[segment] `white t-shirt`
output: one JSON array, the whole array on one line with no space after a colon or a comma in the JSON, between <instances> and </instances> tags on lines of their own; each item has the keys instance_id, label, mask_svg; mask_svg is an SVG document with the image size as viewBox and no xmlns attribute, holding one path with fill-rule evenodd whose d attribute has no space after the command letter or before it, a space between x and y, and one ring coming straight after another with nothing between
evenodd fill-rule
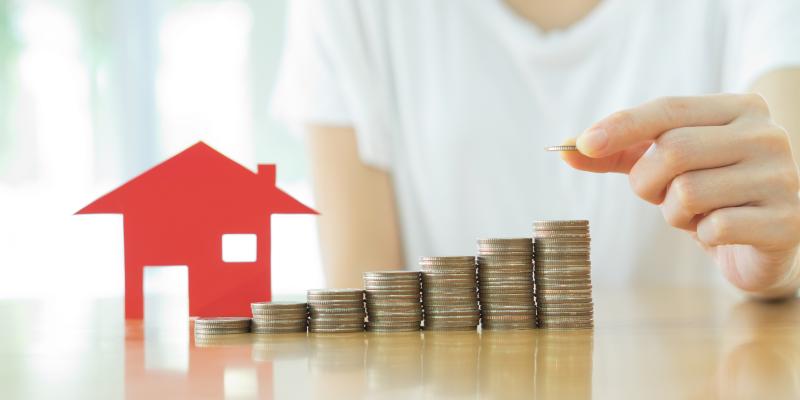
<instances>
[{"instance_id":1,"label":"white t-shirt","mask_svg":"<svg viewBox=\"0 0 800 400\"><path fill-rule=\"evenodd\" d=\"M662 96L745 91L757 78L772 69L800 65L800 0L604 0L585 18L565 30L544 33L512 11L502 0L292 0L287 43L272 112L290 123L350 125L356 129L360 155L365 162L391 171L398 200L405 250L410 269L421 255L473 255L477 238L531 236L535 219L590 219L594 282L605 284L629 282L696 284L718 279L711 262L687 234L667 226L658 208L635 197L625 175L573 171L554 153L543 152L544 146L560 144L565 137L577 135L595 121L614 111Z\"/></svg>"}]
</instances>

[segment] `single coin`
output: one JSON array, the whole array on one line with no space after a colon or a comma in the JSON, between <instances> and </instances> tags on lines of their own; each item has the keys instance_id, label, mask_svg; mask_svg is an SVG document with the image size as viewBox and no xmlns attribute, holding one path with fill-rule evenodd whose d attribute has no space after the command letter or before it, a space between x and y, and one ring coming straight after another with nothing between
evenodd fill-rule
<instances>
[{"instance_id":1,"label":"single coin","mask_svg":"<svg viewBox=\"0 0 800 400\"><path fill-rule=\"evenodd\" d=\"M561 243L547 243L537 244L535 247L535 252L548 251L556 251L560 250L567 251L579 251L577 250L587 251L591 250L591 245L586 243L570 242L565 242Z\"/></svg>"},{"instance_id":2,"label":"single coin","mask_svg":"<svg viewBox=\"0 0 800 400\"><path fill-rule=\"evenodd\" d=\"M255 326L261 324L269 324L267 323L276 324L281 324L298 323L303 322L307 320L307 316L303 316L299 317L281 319L263 318L253 319L252 326Z\"/></svg>"},{"instance_id":3,"label":"single coin","mask_svg":"<svg viewBox=\"0 0 800 400\"><path fill-rule=\"evenodd\" d=\"M321 293L309 294L307 298L309 301L330 300L354 300L364 296L364 289L362 289L357 292L345 293L333 293L325 294Z\"/></svg>"},{"instance_id":4,"label":"single coin","mask_svg":"<svg viewBox=\"0 0 800 400\"><path fill-rule=\"evenodd\" d=\"M470 298L476 296L477 292L476 288L431 288L423 292L423 302L425 298L438 297L447 297Z\"/></svg>"},{"instance_id":5,"label":"single coin","mask_svg":"<svg viewBox=\"0 0 800 400\"><path fill-rule=\"evenodd\" d=\"M310 307L308 315L319 313L335 312L339 310L350 309L354 311L359 310L364 310L364 303L355 303L353 304L330 304L315 306Z\"/></svg>"},{"instance_id":6,"label":"single coin","mask_svg":"<svg viewBox=\"0 0 800 400\"><path fill-rule=\"evenodd\" d=\"M539 324L539 328L545 329L556 330L570 330L589 329L593 329L594 325L590 323L591 324L559 324L555 325L547 324Z\"/></svg>"},{"instance_id":7,"label":"single coin","mask_svg":"<svg viewBox=\"0 0 800 400\"><path fill-rule=\"evenodd\" d=\"M593 288L590 282L579 283L566 281L567 282L557 282L541 280L537 282L537 293L538 289L553 290L587 290Z\"/></svg>"},{"instance_id":8,"label":"single coin","mask_svg":"<svg viewBox=\"0 0 800 400\"><path fill-rule=\"evenodd\" d=\"M307 315L307 310L294 310L291 312L265 312L257 311L253 312L253 319L259 318L278 319L285 319L290 318L303 317Z\"/></svg>"},{"instance_id":9,"label":"single coin","mask_svg":"<svg viewBox=\"0 0 800 400\"><path fill-rule=\"evenodd\" d=\"M560 313L593 313L593 307L575 308L546 308L540 307L537 312L543 315L556 315Z\"/></svg>"},{"instance_id":10,"label":"single coin","mask_svg":"<svg viewBox=\"0 0 800 400\"><path fill-rule=\"evenodd\" d=\"M555 306L570 305L585 304L592 303L592 297L587 297L579 299L545 299L537 296L537 305L540 307L548 307Z\"/></svg>"},{"instance_id":11,"label":"single coin","mask_svg":"<svg viewBox=\"0 0 800 400\"><path fill-rule=\"evenodd\" d=\"M548 255L554 254L558 256L566 256L574 258L580 256L584 256L588 257L589 252L590 254L590 249L583 247L568 247L548 248L537 248L536 253L536 260L542 255Z\"/></svg>"},{"instance_id":12,"label":"single coin","mask_svg":"<svg viewBox=\"0 0 800 400\"><path fill-rule=\"evenodd\" d=\"M526 249L515 250L503 249L480 249L478 253L478 257L485 259L485 258L504 257L511 259L522 259L529 258L533 251L533 247Z\"/></svg>"},{"instance_id":13,"label":"single coin","mask_svg":"<svg viewBox=\"0 0 800 400\"><path fill-rule=\"evenodd\" d=\"M250 329L267 328L279 328L281 329L295 327L302 327L307 326L307 321L297 321L290 324L271 324L273 323L254 324Z\"/></svg>"},{"instance_id":14,"label":"single coin","mask_svg":"<svg viewBox=\"0 0 800 400\"><path fill-rule=\"evenodd\" d=\"M449 292L456 293L467 293L474 292L477 286L477 281L470 284L466 283L451 284L445 285L446 284L438 285L430 285L423 287L422 292L423 296L427 293L432 293L430 292L439 293Z\"/></svg>"},{"instance_id":15,"label":"single coin","mask_svg":"<svg viewBox=\"0 0 800 400\"><path fill-rule=\"evenodd\" d=\"M195 325L205 324L206 325L232 325L249 324L251 318L247 317L200 317L195 320Z\"/></svg>"},{"instance_id":16,"label":"single coin","mask_svg":"<svg viewBox=\"0 0 800 400\"><path fill-rule=\"evenodd\" d=\"M409 328L414 328L419 329L420 325L422 321L369 321L366 325L367 329L374 328L394 328L398 329Z\"/></svg>"},{"instance_id":17,"label":"single coin","mask_svg":"<svg viewBox=\"0 0 800 400\"><path fill-rule=\"evenodd\" d=\"M452 307L458 308L473 307L478 307L477 296L475 299L465 300L461 300L449 302L440 300L438 301L434 300L428 301L424 301L424 306L425 310L434 309L448 309Z\"/></svg>"},{"instance_id":18,"label":"single coin","mask_svg":"<svg viewBox=\"0 0 800 400\"><path fill-rule=\"evenodd\" d=\"M399 329L408 328L414 328L419 329L422 321L420 320L418 321L369 321L366 325L367 329L374 328L395 328Z\"/></svg>"},{"instance_id":19,"label":"single coin","mask_svg":"<svg viewBox=\"0 0 800 400\"><path fill-rule=\"evenodd\" d=\"M565 269L560 271L550 270L539 270L534 273L534 281L541 279L548 279L546 278L555 279L563 278L566 279L577 279L581 278L586 279L591 279L591 271L588 269Z\"/></svg>"},{"instance_id":20,"label":"single coin","mask_svg":"<svg viewBox=\"0 0 800 400\"><path fill-rule=\"evenodd\" d=\"M326 321L318 322L313 320L309 320L308 326L313 329L320 328L338 327L351 328L361 326L363 326L365 322L364 320L359 320L337 321Z\"/></svg>"},{"instance_id":21,"label":"single coin","mask_svg":"<svg viewBox=\"0 0 800 400\"><path fill-rule=\"evenodd\" d=\"M539 280L536 284L536 289L537 293L540 293L540 289L544 289L563 288L561 289L571 288L580 289L591 288L591 283L589 280L579 281L564 281L562 280L557 283L553 283L553 281L545 281Z\"/></svg>"},{"instance_id":22,"label":"single coin","mask_svg":"<svg viewBox=\"0 0 800 400\"><path fill-rule=\"evenodd\" d=\"M423 328L423 330L430 331L473 331L477 329L477 325L473 325L461 326L458 325L454 326L440 325L436 324L432 325L428 325L426 324Z\"/></svg>"},{"instance_id":23,"label":"single coin","mask_svg":"<svg viewBox=\"0 0 800 400\"><path fill-rule=\"evenodd\" d=\"M429 320L434 321L438 319L451 319L474 318L480 318L481 312L477 310L467 313L449 313L425 314L425 320Z\"/></svg>"},{"instance_id":24,"label":"single coin","mask_svg":"<svg viewBox=\"0 0 800 400\"><path fill-rule=\"evenodd\" d=\"M435 257L420 257L419 262L421 264L431 264L435 263L450 264L467 264L475 261L474 256L437 256Z\"/></svg>"},{"instance_id":25,"label":"single coin","mask_svg":"<svg viewBox=\"0 0 800 400\"><path fill-rule=\"evenodd\" d=\"M322 333L322 334L329 333L343 333L364 332L364 326L359 328L323 328L309 329L309 333L315 334Z\"/></svg>"},{"instance_id":26,"label":"single coin","mask_svg":"<svg viewBox=\"0 0 800 400\"><path fill-rule=\"evenodd\" d=\"M479 298L483 298L487 295L517 295L521 296L523 295L532 293L534 286L532 282L530 284L524 285L509 285L485 286L481 286L478 294Z\"/></svg>"},{"instance_id":27,"label":"single coin","mask_svg":"<svg viewBox=\"0 0 800 400\"><path fill-rule=\"evenodd\" d=\"M263 318L254 318L252 322L252 326L260 324L283 324L296 323L303 322L307 320L307 316L299 316L301 317L287 318L283 319Z\"/></svg>"},{"instance_id":28,"label":"single coin","mask_svg":"<svg viewBox=\"0 0 800 400\"><path fill-rule=\"evenodd\" d=\"M499 253L499 255L508 254L506 255L524 256L526 252L530 252L533 248L533 241L531 243L523 246L521 245L515 246L494 244L488 245L481 245L478 249L480 255L495 253Z\"/></svg>"},{"instance_id":29,"label":"single coin","mask_svg":"<svg viewBox=\"0 0 800 400\"><path fill-rule=\"evenodd\" d=\"M543 326L549 325L552 326L558 325L587 324L592 324L593 320L591 316L585 317L554 317L540 316L539 320L539 324Z\"/></svg>"},{"instance_id":30,"label":"single coin","mask_svg":"<svg viewBox=\"0 0 800 400\"><path fill-rule=\"evenodd\" d=\"M304 302L299 302L277 301L273 301L271 302L255 302L251 303L251 308L279 309L291 309L304 308L308 305Z\"/></svg>"},{"instance_id":31,"label":"single coin","mask_svg":"<svg viewBox=\"0 0 800 400\"><path fill-rule=\"evenodd\" d=\"M308 328L313 331L324 329L353 329L364 330L364 323L346 322L348 323L328 324L315 324L309 323Z\"/></svg>"},{"instance_id":32,"label":"single coin","mask_svg":"<svg viewBox=\"0 0 800 400\"><path fill-rule=\"evenodd\" d=\"M547 272L542 272L534 274L534 282L538 283L550 280L551 281L558 280L575 281L584 280L588 281L591 280L591 275L590 271L567 271L559 273L553 272L545 273Z\"/></svg>"},{"instance_id":33,"label":"single coin","mask_svg":"<svg viewBox=\"0 0 800 400\"><path fill-rule=\"evenodd\" d=\"M355 295L363 293L363 289L347 288L341 289L337 289L309 289L307 292L308 295L351 295L349 294Z\"/></svg>"},{"instance_id":34,"label":"single coin","mask_svg":"<svg viewBox=\"0 0 800 400\"><path fill-rule=\"evenodd\" d=\"M469 318L443 318L427 319L423 322L429 326L435 325L446 326L474 326L479 324L480 320L480 316Z\"/></svg>"},{"instance_id":35,"label":"single coin","mask_svg":"<svg viewBox=\"0 0 800 400\"><path fill-rule=\"evenodd\" d=\"M481 323L481 330L528 330L537 328L535 321L530 323Z\"/></svg>"},{"instance_id":36,"label":"single coin","mask_svg":"<svg viewBox=\"0 0 800 400\"><path fill-rule=\"evenodd\" d=\"M592 266L590 260L566 260L560 259L552 260L540 259L536 259L534 268L536 271L547 270L553 270L575 268L586 269L590 269Z\"/></svg>"},{"instance_id":37,"label":"single coin","mask_svg":"<svg viewBox=\"0 0 800 400\"><path fill-rule=\"evenodd\" d=\"M445 306L430 306L425 308L425 315L436 313L461 312L479 312L479 307L476 303L470 306L459 306L455 307Z\"/></svg>"},{"instance_id":38,"label":"single coin","mask_svg":"<svg viewBox=\"0 0 800 400\"><path fill-rule=\"evenodd\" d=\"M541 288L537 288L537 294L548 295L580 295L591 294L591 288L575 288L571 287L565 288L559 288L543 287Z\"/></svg>"},{"instance_id":39,"label":"single coin","mask_svg":"<svg viewBox=\"0 0 800 400\"><path fill-rule=\"evenodd\" d=\"M366 303L369 304L374 304L378 302L392 302L411 303L420 301L421 292L410 294L383 294L385 295L375 294L368 297Z\"/></svg>"},{"instance_id":40,"label":"single coin","mask_svg":"<svg viewBox=\"0 0 800 400\"><path fill-rule=\"evenodd\" d=\"M560 227L569 226L580 226L585 227L589 225L589 220L538 220L533 222L533 225L537 227L552 226ZM569 147L574 147L573 145Z\"/></svg>"},{"instance_id":41,"label":"single coin","mask_svg":"<svg viewBox=\"0 0 800 400\"><path fill-rule=\"evenodd\" d=\"M378 333L401 332L409 332L418 331L422 328L418 326L409 326L407 327L367 327L368 332Z\"/></svg>"},{"instance_id":42,"label":"single coin","mask_svg":"<svg viewBox=\"0 0 800 400\"><path fill-rule=\"evenodd\" d=\"M333 307L316 307L310 310L310 315L316 315L321 313L328 314L339 314L364 313L364 307L360 304L355 307L338 307L340 306Z\"/></svg>"},{"instance_id":43,"label":"single coin","mask_svg":"<svg viewBox=\"0 0 800 400\"><path fill-rule=\"evenodd\" d=\"M531 243L531 237L523 237L521 238L492 238L480 239L476 242L479 244L498 244L513 245L526 244Z\"/></svg>"},{"instance_id":44,"label":"single coin","mask_svg":"<svg viewBox=\"0 0 800 400\"><path fill-rule=\"evenodd\" d=\"M427 272L423 272L422 281L423 285L432 283L465 282L474 282L476 278L476 269L471 269L466 273L457 273L447 272L443 273Z\"/></svg>"},{"instance_id":45,"label":"single coin","mask_svg":"<svg viewBox=\"0 0 800 400\"><path fill-rule=\"evenodd\" d=\"M567 318L576 317L592 317L593 313L593 309L579 310L569 311L563 310L541 309L536 313L541 317L563 317Z\"/></svg>"},{"instance_id":46,"label":"single coin","mask_svg":"<svg viewBox=\"0 0 800 400\"><path fill-rule=\"evenodd\" d=\"M244 330L238 329L195 329L195 335L221 335L234 334L247 333L251 330L249 328Z\"/></svg>"},{"instance_id":47,"label":"single coin","mask_svg":"<svg viewBox=\"0 0 800 400\"><path fill-rule=\"evenodd\" d=\"M274 334L293 333L297 333L304 332L308 331L306 327L301 328L283 329L255 329L250 333L257 334Z\"/></svg>"},{"instance_id":48,"label":"single coin","mask_svg":"<svg viewBox=\"0 0 800 400\"><path fill-rule=\"evenodd\" d=\"M386 287L366 287L366 297L368 300L371 296L373 297L379 295L411 295L419 293L422 287L418 284L415 286L408 286Z\"/></svg>"},{"instance_id":49,"label":"single coin","mask_svg":"<svg viewBox=\"0 0 800 400\"><path fill-rule=\"evenodd\" d=\"M368 317L373 318L383 318L397 316L423 316L423 309L420 307L416 308L410 308L403 310L393 309L389 310L375 309L371 309L367 314Z\"/></svg>"},{"instance_id":50,"label":"single coin","mask_svg":"<svg viewBox=\"0 0 800 400\"><path fill-rule=\"evenodd\" d=\"M419 279L420 271L373 271L371 272L364 272L362 275L365 281L370 280L402 280Z\"/></svg>"},{"instance_id":51,"label":"single coin","mask_svg":"<svg viewBox=\"0 0 800 400\"><path fill-rule=\"evenodd\" d=\"M420 310L422 307L422 303L405 303L393 302L391 303L383 303L369 304L367 308L367 312L380 311L405 310Z\"/></svg>"}]
</instances>

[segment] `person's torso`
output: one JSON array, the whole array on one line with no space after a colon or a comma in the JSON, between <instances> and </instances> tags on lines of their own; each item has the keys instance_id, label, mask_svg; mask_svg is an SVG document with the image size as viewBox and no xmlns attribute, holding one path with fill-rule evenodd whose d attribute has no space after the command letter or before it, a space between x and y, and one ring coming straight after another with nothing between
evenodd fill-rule
<instances>
[{"instance_id":1,"label":"person's torso","mask_svg":"<svg viewBox=\"0 0 800 400\"><path fill-rule=\"evenodd\" d=\"M635 197L624 175L612 174L600 175L572 170L554 153L545 153L544 146L560 144L564 138L577 135L595 121L616 110L668 95L695 95L719 91L722 34L721 7L714 1L604 1L584 19L563 31L544 34L516 15L500 0L477 0L460 2L427 0L414 2L385 2L374 24L381 60L379 73L394 119L391 135L392 165L409 265L422 255L473 254L477 238L532 236L531 223L537 219L587 219L591 221L595 280L618 281L630 278L651 281L694 281L697 273L708 275L697 263L711 264L687 235L668 227L657 208Z\"/></svg>"}]
</instances>

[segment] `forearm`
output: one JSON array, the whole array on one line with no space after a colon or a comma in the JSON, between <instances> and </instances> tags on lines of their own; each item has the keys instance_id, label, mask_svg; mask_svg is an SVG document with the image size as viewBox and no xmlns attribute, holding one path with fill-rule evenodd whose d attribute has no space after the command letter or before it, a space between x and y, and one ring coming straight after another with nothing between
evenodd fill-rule
<instances>
[{"instance_id":1,"label":"forearm","mask_svg":"<svg viewBox=\"0 0 800 400\"><path fill-rule=\"evenodd\" d=\"M351 127L310 126L309 131L309 143L316 207L320 214L318 222L323 261L328 287L362 287L362 271L400 269L403 264L399 228L393 190L390 177L386 172L366 165L358 158L355 134Z\"/></svg>"}]
</instances>

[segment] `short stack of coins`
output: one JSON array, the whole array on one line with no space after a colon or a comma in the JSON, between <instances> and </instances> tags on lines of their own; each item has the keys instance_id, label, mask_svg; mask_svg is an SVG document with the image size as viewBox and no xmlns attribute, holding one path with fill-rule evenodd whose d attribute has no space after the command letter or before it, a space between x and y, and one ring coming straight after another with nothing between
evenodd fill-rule
<instances>
[{"instance_id":1,"label":"short stack of coins","mask_svg":"<svg viewBox=\"0 0 800 400\"><path fill-rule=\"evenodd\" d=\"M511 239L482 239L478 241L478 281L482 328L491 330L516 329L531 329L536 327L536 309L533 290L533 244L531 238L513 238Z\"/></svg>"},{"instance_id":2,"label":"short stack of coins","mask_svg":"<svg viewBox=\"0 0 800 400\"><path fill-rule=\"evenodd\" d=\"M281 333L306 332L308 315L306 303L290 302L258 302L251 303L252 319L252 325L251 329L253 333L264 333L268 334Z\"/></svg>"},{"instance_id":3,"label":"short stack of coins","mask_svg":"<svg viewBox=\"0 0 800 400\"><path fill-rule=\"evenodd\" d=\"M567 220L565 221L534 221L535 253L535 276L539 326L543 328L593 328L593 303L592 296L589 223L585 220Z\"/></svg>"},{"instance_id":4,"label":"short stack of coins","mask_svg":"<svg viewBox=\"0 0 800 400\"><path fill-rule=\"evenodd\" d=\"M206 318L197 318L194 323L194 332L195 336L221 335L246 333L250 332L251 319L246 317L210 317Z\"/></svg>"},{"instance_id":5,"label":"short stack of coins","mask_svg":"<svg viewBox=\"0 0 800 400\"><path fill-rule=\"evenodd\" d=\"M308 327L311 333L358 332L364 330L365 311L364 306L364 291L360 289L313 289L307 291L307 297L309 314Z\"/></svg>"},{"instance_id":6,"label":"short stack of coins","mask_svg":"<svg viewBox=\"0 0 800 400\"><path fill-rule=\"evenodd\" d=\"M419 262L422 273L422 297L424 313L424 330L475 330L480 320L480 312L478 304L475 256L454 256L452 257L422 257Z\"/></svg>"},{"instance_id":7,"label":"short stack of coins","mask_svg":"<svg viewBox=\"0 0 800 400\"><path fill-rule=\"evenodd\" d=\"M366 298L367 313L368 317L367 330L378 332L391 332L414 331L419 330L423 315L421 299L420 273L415 271L381 271L379 272L365 272L363 276Z\"/></svg>"}]
</instances>

